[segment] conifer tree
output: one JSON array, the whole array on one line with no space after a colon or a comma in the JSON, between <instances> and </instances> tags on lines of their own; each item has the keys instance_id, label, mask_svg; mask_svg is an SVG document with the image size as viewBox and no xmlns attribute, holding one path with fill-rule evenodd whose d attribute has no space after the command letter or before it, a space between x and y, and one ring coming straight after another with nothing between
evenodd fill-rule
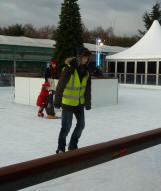
<instances>
[{"instance_id":1,"label":"conifer tree","mask_svg":"<svg viewBox=\"0 0 161 191\"><path fill-rule=\"evenodd\" d=\"M61 10L60 18L58 27L56 35L56 47L54 51L53 58L54 61L56 61L58 68L59 73L61 69L64 64L64 62L67 57L76 56L77 49L83 46L83 32L81 20L81 16L79 10L79 6L77 2L79 0L64 0L64 3L62 3Z\"/></svg>"},{"instance_id":2,"label":"conifer tree","mask_svg":"<svg viewBox=\"0 0 161 191\"><path fill-rule=\"evenodd\" d=\"M145 33L151 26L154 20L158 20L161 25L161 8L160 3L156 2L154 6L152 8L151 12L147 12L147 11L144 13L143 18L144 25L146 29L146 31L144 31L139 30L139 33L143 35L145 34Z\"/></svg>"}]
</instances>

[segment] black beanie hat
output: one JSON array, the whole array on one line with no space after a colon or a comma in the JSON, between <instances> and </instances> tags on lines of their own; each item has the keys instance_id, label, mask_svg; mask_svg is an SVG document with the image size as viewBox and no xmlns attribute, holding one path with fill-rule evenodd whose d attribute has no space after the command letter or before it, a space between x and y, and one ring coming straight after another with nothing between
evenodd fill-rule
<instances>
[{"instance_id":1,"label":"black beanie hat","mask_svg":"<svg viewBox=\"0 0 161 191\"><path fill-rule=\"evenodd\" d=\"M83 57L81 56L85 56L90 57L91 56L91 52L89 51L90 50L84 47L83 47L79 49L78 48L77 55Z\"/></svg>"}]
</instances>

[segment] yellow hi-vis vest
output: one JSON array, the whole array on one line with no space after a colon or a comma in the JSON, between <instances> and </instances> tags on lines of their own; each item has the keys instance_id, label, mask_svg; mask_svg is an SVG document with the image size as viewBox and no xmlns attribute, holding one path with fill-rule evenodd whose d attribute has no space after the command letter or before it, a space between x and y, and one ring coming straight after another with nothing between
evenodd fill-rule
<instances>
[{"instance_id":1,"label":"yellow hi-vis vest","mask_svg":"<svg viewBox=\"0 0 161 191\"><path fill-rule=\"evenodd\" d=\"M71 106L77 106L80 104L78 103L83 104L85 103L85 99L84 96L86 88L87 82L89 76L89 72L86 76L84 76L81 83L79 77L77 70L76 68L74 72L71 76L68 82L67 83L63 93L62 102L63 104Z\"/></svg>"}]
</instances>

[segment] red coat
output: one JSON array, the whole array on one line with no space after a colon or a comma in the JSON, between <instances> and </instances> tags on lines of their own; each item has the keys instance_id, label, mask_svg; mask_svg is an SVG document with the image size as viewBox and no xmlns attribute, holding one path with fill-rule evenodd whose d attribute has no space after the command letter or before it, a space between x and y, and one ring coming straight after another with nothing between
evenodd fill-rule
<instances>
[{"instance_id":1,"label":"red coat","mask_svg":"<svg viewBox=\"0 0 161 191\"><path fill-rule=\"evenodd\" d=\"M40 94L37 99L37 106L44 108L47 106L47 96L49 96L49 94L48 90L42 89L44 90L41 90Z\"/></svg>"}]
</instances>

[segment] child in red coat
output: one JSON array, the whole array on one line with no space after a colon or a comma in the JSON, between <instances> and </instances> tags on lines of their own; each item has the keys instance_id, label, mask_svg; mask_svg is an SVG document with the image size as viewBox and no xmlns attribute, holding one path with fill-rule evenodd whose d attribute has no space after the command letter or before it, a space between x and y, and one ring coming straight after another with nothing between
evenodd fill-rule
<instances>
[{"instance_id":1,"label":"child in red coat","mask_svg":"<svg viewBox=\"0 0 161 191\"><path fill-rule=\"evenodd\" d=\"M47 101L47 97L50 95L48 89L50 86L49 82L45 82L47 83L42 84L42 88L40 93L37 99L37 106L39 106L38 116L41 117L43 117L44 116L43 111L45 107L46 109L48 102Z\"/></svg>"}]
</instances>

